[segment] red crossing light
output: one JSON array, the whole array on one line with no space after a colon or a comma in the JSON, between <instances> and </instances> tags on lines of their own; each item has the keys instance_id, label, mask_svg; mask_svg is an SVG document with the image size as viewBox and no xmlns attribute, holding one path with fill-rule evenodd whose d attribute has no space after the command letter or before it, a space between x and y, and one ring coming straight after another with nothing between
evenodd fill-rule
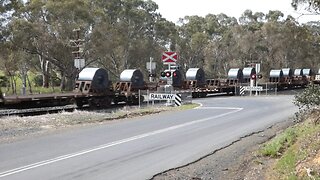
<instances>
[{"instance_id":1,"label":"red crossing light","mask_svg":"<svg viewBox=\"0 0 320 180\"><path fill-rule=\"evenodd\" d=\"M251 79L256 79L256 74L252 74L251 77Z\"/></svg>"},{"instance_id":2,"label":"red crossing light","mask_svg":"<svg viewBox=\"0 0 320 180\"><path fill-rule=\"evenodd\" d=\"M176 77L177 75L177 73L175 72L173 72L173 77Z\"/></svg>"},{"instance_id":3,"label":"red crossing light","mask_svg":"<svg viewBox=\"0 0 320 180\"><path fill-rule=\"evenodd\" d=\"M165 73L166 78L167 77L170 77L171 76L171 72L169 71Z\"/></svg>"}]
</instances>

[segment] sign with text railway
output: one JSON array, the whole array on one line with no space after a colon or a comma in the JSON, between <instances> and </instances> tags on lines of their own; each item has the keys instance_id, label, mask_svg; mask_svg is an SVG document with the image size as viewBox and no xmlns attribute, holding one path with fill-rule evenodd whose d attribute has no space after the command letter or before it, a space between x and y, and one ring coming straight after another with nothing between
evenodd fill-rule
<instances>
[{"instance_id":1,"label":"sign with text railway","mask_svg":"<svg viewBox=\"0 0 320 180\"><path fill-rule=\"evenodd\" d=\"M149 99L152 100L175 100L175 94L164 94L154 93L150 93L149 95Z\"/></svg>"},{"instance_id":2,"label":"sign with text railway","mask_svg":"<svg viewBox=\"0 0 320 180\"><path fill-rule=\"evenodd\" d=\"M172 64L176 63L176 62L178 59L178 54L175 52L164 52L162 55L162 59L163 63L169 64L173 63Z\"/></svg>"}]
</instances>

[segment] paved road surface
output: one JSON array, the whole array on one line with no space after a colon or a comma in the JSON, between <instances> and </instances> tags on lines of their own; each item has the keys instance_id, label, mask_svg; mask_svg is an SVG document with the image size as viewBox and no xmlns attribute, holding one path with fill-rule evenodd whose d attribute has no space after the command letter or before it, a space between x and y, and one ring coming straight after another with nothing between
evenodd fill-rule
<instances>
[{"instance_id":1,"label":"paved road surface","mask_svg":"<svg viewBox=\"0 0 320 180\"><path fill-rule=\"evenodd\" d=\"M53 135L49 135L38 138L29 139L14 143L0 145L0 179L126 179L147 179L158 173L168 169L186 164L227 145L245 135L262 130L293 115L297 109L292 105L293 96L271 96L269 97L220 97L200 99L193 101L203 104L200 108L185 111L169 112L130 119L110 122L96 126L84 127Z\"/></svg>"}]
</instances>

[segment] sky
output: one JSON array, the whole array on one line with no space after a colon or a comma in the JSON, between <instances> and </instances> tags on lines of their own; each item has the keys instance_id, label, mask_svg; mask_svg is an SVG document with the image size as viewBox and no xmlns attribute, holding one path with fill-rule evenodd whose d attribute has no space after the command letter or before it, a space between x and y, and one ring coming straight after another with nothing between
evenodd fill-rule
<instances>
[{"instance_id":1,"label":"sky","mask_svg":"<svg viewBox=\"0 0 320 180\"><path fill-rule=\"evenodd\" d=\"M297 19L300 23L304 23L309 21L320 20L320 15L316 16L312 16L308 15L301 16L301 13L308 13L302 9L295 11L291 6L292 0L152 0L157 3L159 7L158 11L163 17L172 22L177 23L179 19L187 15L189 16L194 15L202 16L203 17L209 13L214 14L218 14L223 13L229 16L239 18L244 11L248 9L252 10L254 12L262 12L266 14L271 10L279 10L285 14L285 18L289 14L298 19Z\"/></svg>"}]
</instances>

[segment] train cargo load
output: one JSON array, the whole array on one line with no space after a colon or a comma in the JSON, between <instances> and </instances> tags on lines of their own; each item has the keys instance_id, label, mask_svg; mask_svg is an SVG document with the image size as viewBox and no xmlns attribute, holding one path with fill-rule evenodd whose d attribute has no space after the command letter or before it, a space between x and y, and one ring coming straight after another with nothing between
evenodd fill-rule
<instances>
[{"instance_id":1,"label":"train cargo load","mask_svg":"<svg viewBox=\"0 0 320 180\"><path fill-rule=\"evenodd\" d=\"M125 69L120 75L120 82L130 82L132 88L140 88L144 86L145 85L144 76L143 78L143 73L138 69Z\"/></svg>"},{"instance_id":2,"label":"train cargo load","mask_svg":"<svg viewBox=\"0 0 320 180\"><path fill-rule=\"evenodd\" d=\"M284 68L282 69L283 75L283 77L287 78L291 78L293 74L293 70L289 68Z\"/></svg>"},{"instance_id":3,"label":"train cargo load","mask_svg":"<svg viewBox=\"0 0 320 180\"><path fill-rule=\"evenodd\" d=\"M250 82L251 77L255 74L256 74L256 72L255 68L251 67L247 67L243 69L243 81L246 82Z\"/></svg>"},{"instance_id":4,"label":"train cargo load","mask_svg":"<svg viewBox=\"0 0 320 180\"><path fill-rule=\"evenodd\" d=\"M281 70L271 70L269 74L269 82L274 83L281 82L283 79L283 71Z\"/></svg>"},{"instance_id":5,"label":"train cargo load","mask_svg":"<svg viewBox=\"0 0 320 180\"><path fill-rule=\"evenodd\" d=\"M312 70L308 68L304 69L303 70L303 76L305 76L306 77L308 82L312 82L314 79L314 74Z\"/></svg>"},{"instance_id":6,"label":"train cargo load","mask_svg":"<svg viewBox=\"0 0 320 180\"><path fill-rule=\"evenodd\" d=\"M294 74L294 76L302 76L303 74L303 73L302 69L295 69Z\"/></svg>"},{"instance_id":7,"label":"train cargo load","mask_svg":"<svg viewBox=\"0 0 320 180\"><path fill-rule=\"evenodd\" d=\"M311 69L303 69L303 75L306 76L312 76L312 72L313 73Z\"/></svg>"},{"instance_id":8,"label":"train cargo load","mask_svg":"<svg viewBox=\"0 0 320 180\"><path fill-rule=\"evenodd\" d=\"M243 73L241 69L239 68L231 68L228 72L228 79L235 79L242 80L243 78Z\"/></svg>"},{"instance_id":9,"label":"train cargo load","mask_svg":"<svg viewBox=\"0 0 320 180\"><path fill-rule=\"evenodd\" d=\"M145 90L147 89L146 82L145 84L143 73L138 69L125 69L120 75L120 81L115 84L114 87L114 97L113 101L116 105L120 102L125 102L128 104L138 104L144 100L143 96L139 95L139 90Z\"/></svg>"},{"instance_id":10,"label":"train cargo load","mask_svg":"<svg viewBox=\"0 0 320 180\"><path fill-rule=\"evenodd\" d=\"M202 86L206 84L205 74L203 69L201 68L190 68L186 73L186 79L187 81L196 82L197 86Z\"/></svg>"},{"instance_id":11,"label":"train cargo load","mask_svg":"<svg viewBox=\"0 0 320 180\"><path fill-rule=\"evenodd\" d=\"M75 99L77 107L82 107L82 106L87 104L91 107L109 107L111 104L112 99L113 95L111 83L110 79L109 81L108 73L105 69L101 68L84 68L79 74L74 91L76 93L82 93L77 95L75 95Z\"/></svg>"},{"instance_id":12,"label":"train cargo load","mask_svg":"<svg viewBox=\"0 0 320 180\"><path fill-rule=\"evenodd\" d=\"M303 87L307 85L308 83L307 77L303 75L303 69L295 69L295 70L291 78L291 81L290 88Z\"/></svg>"},{"instance_id":13,"label":"train cargo load","mask_svg":"<svg viewBox=\"0 0 320 180\"><path fill-rule=\"evenodd\" d=\"M108 74L106 70L102 68L84 68L79 74L76 84L75 88L75 92L81 92L86 93L90 92L99 93L104 93L110 87L111 83L109 80Z\"/></svg>"},{"instance_id":14,"label":"train cargo load","mask_svg":"<svg viewBox=\"0 0 320 180\"><path fill-rule=\"evenodd\" d=\"M239 68L231 68L228 72L228 76L226 84L229 85L235 85L239 83L242 83L243 81L243 71Z\"/></svg>"}]
</instances>

